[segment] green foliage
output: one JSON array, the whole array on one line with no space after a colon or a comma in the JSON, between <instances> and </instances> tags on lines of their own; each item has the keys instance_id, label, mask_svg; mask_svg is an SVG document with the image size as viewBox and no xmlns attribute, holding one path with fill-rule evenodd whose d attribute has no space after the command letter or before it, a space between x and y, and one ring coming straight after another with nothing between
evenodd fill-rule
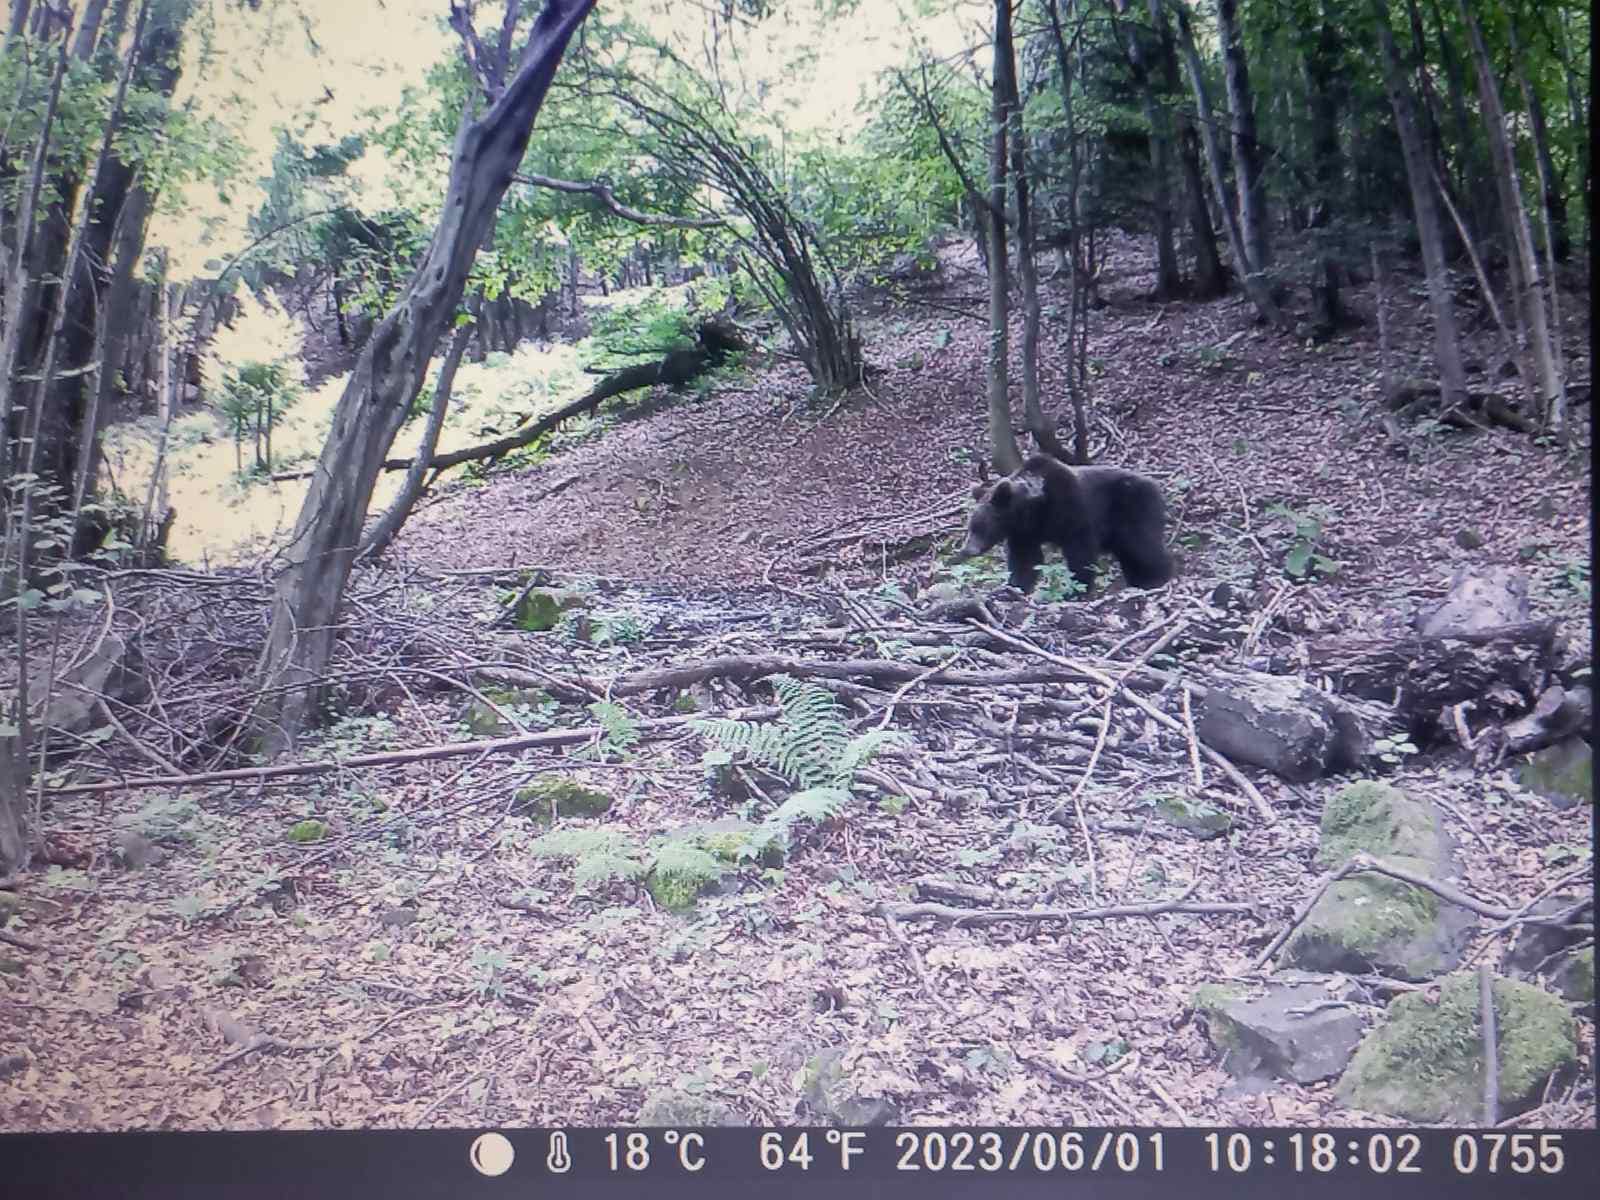
<instances>
[{"instance_id":1,"label":"green foliage","mask_svg":"<svg viewBox=\"0 0 1600 1200\"><path fill-rule=\"evenodd\" d=\"M641 737L637 725L623 707L608 701L601 701L589 704L589 710L603 730L602 738L594 750L594 755L602 761L612 752L624 758Z\"/></svg>"},{"instance_id":2,"label":"green foliage","mask_svg":"<svg viewBox=\"0 0 1600 1200\"><path fill-rule=\"evenodd\" d=\"M629 302L610 304L596 310L591 320L592 331L586 358L590 365L614 364L616 360L661 356L672 350L692 349L697 343L695 323L690 313L658 287Z\"/></svg>"},{"instance_id":3,"label":"green foliage","mask_svg":"<svg viewBox=\"0 0 1600 1200\"><path fill-rule=\"evenodd\" d=\"M720 717L694 722L694 727L714 742L778 773L797 789L766 820L762 828L769 837L782 837L799 820L818 822L836 815L850 799L856 773L883 747L903 740L896 731L873 730L850 739L835 697L822 687L777 674L771 680L782 711L778 719L766 725Z\"/></svg>"},{"instance_id":4,"label":"green foliage","mask_svg":"<svg viewBox=\"0 0 1600 1200\"><path fill-rule=\"evenodd\" d=\"M235 445L236 457L247 438L254 444L253 474L268 474L272 471L271 439L273 427L281 416L299 400L301 390L290 381L290 369L286 363L248 362L236 368L229 368L223 374L217 408L227 424Z\"/></svg>"},{"instance_id":5,"label":"green foliage","mask_svg":"<svg viewBox=\"0 0 1600 1200\"><path fill-rule=\"evenodd\" d=\"M1418 754L1420 749L1404 733L1374 739L1373 750L1380 760L1391 765L1397 765L1406 757Z\"/></svg>"},{"instance_id":6,"label":"green foliage","mask_svg":"<svg viewBox=\"0 0 1600 1200\"><path fill-rule=\"evenodd\" d=\"M1036 595L1039 600L1048 603L1059 603L1082 595L1086 589L1063 563L1049 563L1041 567Z\"/></svg>"},{"instance_id":7,"label":"green foliage","mask_svg":"<svg viewBox=\"0 0 1600 1200\"><path fill-rule=\"evenodd\" d=\"M1284 563L1285 572L1293 579L1307 579L1312 572L1324 577L1330 577L1338 573L1340 566L1338 562L1319 552L1317 546L1331 512L1324 506L1315 506L1302 513L1280 502L1269 505L1266 510L1267 515L1285 518L1292 527L1292 541Z\"/></svg>"}]
</instances>

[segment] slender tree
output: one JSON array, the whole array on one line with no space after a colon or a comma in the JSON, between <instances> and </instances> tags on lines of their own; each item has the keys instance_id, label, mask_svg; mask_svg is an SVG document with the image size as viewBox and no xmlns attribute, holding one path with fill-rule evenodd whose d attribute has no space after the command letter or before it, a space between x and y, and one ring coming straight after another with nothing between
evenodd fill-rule
<instances>
[{"instance_id":1,"label":"slender tree","mask_svg":"<svg viewBox=\"0 0 1600 1200\"><path fill-rule=\"evenodd\" d=\"M475 56L488 107L476 118L464 111L451 154L451 173L439 226L396 307L380 321L362 351L334 413L331 430L303 504L276 583L272 620L259 668L263 684L274 685L258 714L261 749L272 754L291 746L317 715L326 687L326 670L334 647L337 613L361 539L362 525L383 460L420 389L436 343L460 303L469 270L521 159L536 117L570 39L593 6L595 0L545 0L514 73L502 81L483 56ZM458 30L467 26L465 9L455 8ZM508 35L516 16L509 13L502 33Z\"/></svg>"}]
</instances>

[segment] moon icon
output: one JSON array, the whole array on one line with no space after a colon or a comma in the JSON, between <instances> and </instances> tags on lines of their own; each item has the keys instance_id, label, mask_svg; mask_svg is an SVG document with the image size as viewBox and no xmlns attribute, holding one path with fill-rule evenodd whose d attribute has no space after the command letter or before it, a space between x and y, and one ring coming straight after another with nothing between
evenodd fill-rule
<instances>
[{"instance_id":1,"label":"moon icon","mask_svg":"<svg viewBox=\"0 0 1600 1200\"><path fill-rule=\"evenodd\" d=\"M469 1159L473 1167L481 1174L491 1177L502 1175L511 1168L514 1158L514 1150L508 1139L499 1133L485 1133L474 1140L469 1151Z\"/></svg>"}]
</instances>

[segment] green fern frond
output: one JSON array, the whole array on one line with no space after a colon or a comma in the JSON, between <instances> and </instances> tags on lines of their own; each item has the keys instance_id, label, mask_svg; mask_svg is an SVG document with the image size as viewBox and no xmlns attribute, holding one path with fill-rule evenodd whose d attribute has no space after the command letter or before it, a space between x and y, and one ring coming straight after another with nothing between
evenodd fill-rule
<instances>
[{"instance_id":1,"label":"green fern frond","mask_svg":"<svg viewBox=\"0 0 1600 1200\"><path fill-rule=\"evenodd\" d=\"M655 852L652 869L658 876L680 880L697 888L720 879L725 872L723 864L711 854L689 841L675 840L664 844Z\"/></svg>"},{"instance_id":2,"label":"green fern frond","mask_svg":"<svg viewBox=\"0 0 1600 1200\"><path fill-rule=\"evenodd\" d=\"M839 782L846 783L852 779L857 771L874 757L879 750L887 746L903 744L906 739L899 731L878 729L869 731L854 738L845 746L839 760Z\"/></svg>"},{"instance_id":3,"label":"green fern frond","mask_svg":"<svg viewBox=\"0 0 1600 1200\"><path fill-rule=\"evenodd\" d=\"M621 854L595 853L579 858L574 869L573 880L575 885L584 888L609 882L616 879L635 880L642 878L648 871L648 865L640 859Z\"/></svg>"},{"instance_id":4,"label":"green fern frond","mask_svg":"<svg viewBox=\"0 0 1600 1200\"><path fill-rule=\"evenodd\" d=\"M781 727L771 724L764 725L727 718L712 718L693 722L694 728L729 750L746 756L756 763L781 770L783 758L784 732Z\"/></svg>"},{"instance_id":5,"label":"green fern frond","mask_svg":"<svg viewBox=\"0 0 1600 1200\"><path fill-rule=\"evenodd\" d=\"M786 799L763 823L763 830L775 834L785 834L795 824L801 821L819 823L837 814L850 799L850 793L844 788L824 786L809 788L796 792Z\"/></svg>"},{"instance_id":6,"label":"green fern frond","mask_svg":"<svg viewBox=\"0 0 1600 1200\"><path fill-rule=\"evenodd\" d=\"M614 831L595 828L576 828L551 832L535 839L528 849L535 857L580 857L597 853L606 855L624 853L628 846L628 840Z\"/></svg>"},{"instance_id":7,"label":"green fern frond","mask_svg":"<svg viewBox=\"0 0 1600 1200\"><path fill-rule=\"evenodd\" d=\"M616 749L625 750L636 744L640 738L640 733L637 725L624 708L612 702L602 701L589 704L589 709L605 732L607 742Z\"/></svg>"}]
</instances>

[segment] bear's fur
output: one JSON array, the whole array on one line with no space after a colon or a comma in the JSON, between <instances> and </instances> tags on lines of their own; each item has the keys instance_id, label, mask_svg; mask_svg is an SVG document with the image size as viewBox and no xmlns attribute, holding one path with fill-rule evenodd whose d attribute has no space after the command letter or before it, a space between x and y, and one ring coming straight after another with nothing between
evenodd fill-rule
<instances>
[{"instance_id":1,"label":"bear's fur","mask_svg":"<svg viewBox=\"0 0 1600 1200\"><path fill-rule=\"evenodd\" d=\"M997 482L971 514L966 541L957 556L960 560L982 554L1002 542L1006 544L1011 585L1026 593L1036 586L1045 543L1059 547L1073 576L1088 590L1092 587L1095 562L1107 551L1116 558L1129 585L1141 588L1155 588L1174 578L1175 565L1164 544L1165 503L1157 483L1133 471L1111 466L1070 467L1046 454L1033 454L1019 470Z\"/></svg>"}]
</instances>

